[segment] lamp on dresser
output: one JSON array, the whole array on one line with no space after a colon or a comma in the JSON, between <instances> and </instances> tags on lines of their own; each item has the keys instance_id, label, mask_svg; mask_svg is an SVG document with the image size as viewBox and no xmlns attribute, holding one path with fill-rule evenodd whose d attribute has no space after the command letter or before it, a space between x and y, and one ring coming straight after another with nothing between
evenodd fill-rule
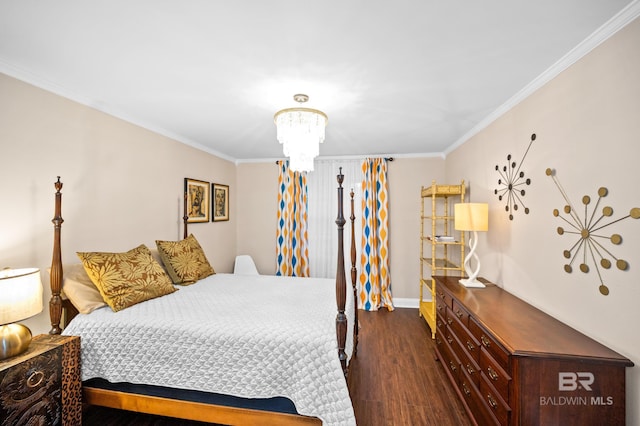
<instances>
[{"instance_id":1,"label":"lamp on dresser","mask_svg":"<svg viewBox=\"0 0 640 426\"><path fill-rule=\"evenodd\" d=\"M473 231L473 237L469 239L469 244L470 250L464 260L464 269L468 276L468 279L460 279L459 282L466 287L481 288L486 287L483 283L477 280L480 268L480 261L475 251L477 244L478 236L477 231L488 231L488 204L484 203L458 203L454 205L454 226L457 231ZM475 270L471 270L471 258L475 259L476 266Z\"/></svg>"},{"instance_id":2,"label":"lamp on dresser","mask_svg":"<svg viewBox=\"0 0 640 426\"><path fill-rule=\"evenodd\" d=\"M43 290L40 275L40 270L36 268L12 269L7 268L0 271L0 361L20 354L27 350L31 341L32 335L29 328L17 322L31 317L43 311Z\"/></svg>"}]
</instances>

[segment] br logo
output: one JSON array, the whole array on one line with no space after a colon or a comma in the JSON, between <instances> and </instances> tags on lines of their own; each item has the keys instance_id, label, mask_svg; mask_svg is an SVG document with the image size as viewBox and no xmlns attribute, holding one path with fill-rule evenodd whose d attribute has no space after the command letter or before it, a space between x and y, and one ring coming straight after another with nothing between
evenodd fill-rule
<instances>
[{"instance_id":1,"label":"br logo","mask_svg":"<svg viewBox=\"0 0 640 426\"><path fill-rule=\"evenodd\" d=\"M559 391L574 391L580 389L584 389L588 391L592 391L591 386L594 382L595 378L593 374L589 372L559 372L558 387Z\"/></svg>"}]
</instances>

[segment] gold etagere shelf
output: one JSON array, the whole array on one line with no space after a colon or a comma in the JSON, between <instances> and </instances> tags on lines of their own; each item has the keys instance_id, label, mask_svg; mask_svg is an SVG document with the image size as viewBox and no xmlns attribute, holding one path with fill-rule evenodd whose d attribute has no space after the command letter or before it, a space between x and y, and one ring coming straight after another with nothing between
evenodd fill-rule
<instances>
[{"instance_id":1,"label":"gold etagere shelf","mask_svg":"<svg viewBox=\"0 0 640 426\"><path fill-rule=\"evenodd\" d=\"M434 179L431 186L421 188L421 221L420 276L420 290L419 315L424 317L432 332L432 338L435 338L436 326L436 293L435 282L431 277L435 275L464 275L463 261L465 254L465 237L464 232L454 231L453 203L464 203L465 191L465 185L463 180L459 185L438 185Z\"/></svg>"}]
</instances>

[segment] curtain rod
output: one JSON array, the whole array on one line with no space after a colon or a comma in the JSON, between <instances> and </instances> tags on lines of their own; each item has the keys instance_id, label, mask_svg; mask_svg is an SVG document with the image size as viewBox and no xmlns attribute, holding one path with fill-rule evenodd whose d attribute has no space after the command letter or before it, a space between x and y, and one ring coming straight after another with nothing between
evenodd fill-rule
<instances>
[{"instance_id":1,"label":"curtain rod","mask_svg":"<svg viewBox=\"0 0 640 426\"><path fill-rule=\"evenodd\" d=\"M394 157L384 157L385 160L390 162L394 161ZM277 164L279 163L277 162L281 160L277 160L276 159L275 164ZM339 161L341 160L337 160L335 161Z\"/></svg>"}]
</instances>

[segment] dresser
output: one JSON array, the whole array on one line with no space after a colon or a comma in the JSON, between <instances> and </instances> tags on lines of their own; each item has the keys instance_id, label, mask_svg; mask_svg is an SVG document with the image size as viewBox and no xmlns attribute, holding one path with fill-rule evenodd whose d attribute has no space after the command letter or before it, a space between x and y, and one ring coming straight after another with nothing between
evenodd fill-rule
<instances>
[{"instance_id":1,"label":"dresser","mask_svg":"<svg viewBox=\"0 0 640 426\"><path fill-rule=\"evenodd\" d=\"M27 352L0 362L0 426L15 426L31 424L77 426L82 424L82 411L80 361L80 338L72 336L48 335L34 336Z\"/></svg>"},{"instance_id":2,"label":"dresser","mask_svg":"<svg viewBox=\"0 0 640 426\"><path fill-rule=\"evenodd\" d=\"M458 283L458 277L434 276L436 288L436 356L442 363L451 383L473 421L479 425L625 425L625 368L634 366L630 360L530 305L486 280L487 287L482 289L466 288Z\"/></svg>"}]
</instances>

